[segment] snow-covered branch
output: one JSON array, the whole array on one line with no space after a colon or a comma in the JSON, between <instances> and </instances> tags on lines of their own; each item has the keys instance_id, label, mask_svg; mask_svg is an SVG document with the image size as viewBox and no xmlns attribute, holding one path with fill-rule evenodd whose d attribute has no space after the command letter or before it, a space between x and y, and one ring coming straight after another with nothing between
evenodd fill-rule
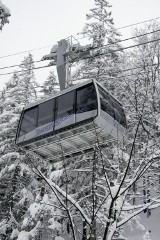
<instances>
[{"instance_id":1,"label":"snow-covered branch","mask_svg":"<svg viewBox=\"0 0 160 240\"><path fill-rule=\"evenodd\" d=\"M10 10L3 4L1 0L0 1L0 29L1 31L4 25L5 24L9 22L8 18L11 16Z\"/></svg>"},{"instance_id":2,"label":"snow-covered branch","mask_svg":"<svg viewBox=\"0 0 160 240\"><path fill-rule=\"evenodd\" d=\"M91 222L91 220L86 215L83 210L77 202L68 194L64 191L57 185L52 181L46 178L41 171L37 169L39 173L41 176L49 186L54 192L55 194L55 190L61 195L66 198L67 198L68 201L75 206L78 211L79 211L82 216L90 226ZM65 206L61 199L58 196L58 198L63 206L64 208Z\"/></svg>"},{"instance_id":3,"label":"snow-covered branch","mask_svg":"<svg viewBox=\"0 0 160 240\"><path fill-rule=\"evenodd\" d=\"M146 209L152 206L153 203L157 201L160 197L158 197L156 198L149 203L143 205L140 209L136 211L131 214L128 215L127 218L125 218L119 222L118 221L117 226L118 228L125 224L127 222L134 217L138 215ZM158 207L160 206L156 204L155 207L157 206Z\"/></svg>"}]
</instances>

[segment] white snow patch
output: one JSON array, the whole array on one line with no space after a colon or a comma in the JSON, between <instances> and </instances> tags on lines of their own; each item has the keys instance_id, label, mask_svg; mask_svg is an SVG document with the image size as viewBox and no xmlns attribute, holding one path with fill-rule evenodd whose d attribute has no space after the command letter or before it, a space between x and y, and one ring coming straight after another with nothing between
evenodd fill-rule
<instances>
[{"instance_id":1,"label":"white snow patch","mask_svg":"<svg viewBox=\"0 0 160 240\"><path fill-rule=\"evenodd\" d=\"M12 239L13 239L17 238L19 233L18 229L14 229L10 237Z\"/></svg>"},{"instance_id":2,"label":"white snow patch","mask_svg":"<svg viewBox=\"0 0 160 240\"><path fill-rule=\"evenodd\" d=\"M41 207L40 206L38 203L32 203L34 204L30 205L29 210L33 219L35 218L35 216Z\"/></svg>"},{"instance_id":3,"label":"white snow patch","mask_svg":"<svg viewBox=\"0 0 160 240\"><path fill-rule=\"evenodd\" d=\"M22 226L23 227L25 228L28 224L28 218L24 218Z\"/></svg>"},{"instance_id":4,"label":"white snow patch","mask_svg":"<svg viewBox=\"0 0 160 240\"><path fill-rule=\"evenodd\" d=\"M65 239L60 236L56 236L55 239L56 240L63 240Z\"/></svg>"},{"instance_id":5,"label":"white snow patch","mask_svg":"<svg viewBox=\"0 0 160 240\"><path fill-rule=\"evenodd\" d=\"M50 224L48 227L48 228L53 229L59 230L61 228L61 224L54 220L54 218L50 218L52 219L49 219L48 223Z\"/></svg>"},{"instance_id":6,"label":"white snow patch","mask_svg":"<svg viewBox=\"0 0 160 240\"><path fill-rule=\"evenodd\" d=\"M9 172L14 170L15 168L15 164L11 164L8 168Z\"/></svg>"},{"instance_id":7,"label":"white snow patch","mask_svg":"<svg viewBox=\"0 0 160 240\"><path fill-rule=\"evenodd\" d=\"M29 240L29 233L25 231L23 231L19 233L18 238L17 240Z\"/></svg>"},{"instance_id":8,"label":"white snow patch","mask_svg":"<svg viewBox=\"0 0 160 240\"><path fill-rule=\"evenodd\" d=\"M60 176L61 178L61 176L63 172L62 168L61 170L56 170L52 172L50 176L50 180L58 179Z\"/></svg>"},{"instance_id":9,"label":"white snow patch","mask_svg":"<svg viewBox=\"0 0 160 240\"><path fill-rule=\"evenodd\" d=\"M114 198L116 195L119 189L119 185L114 185L116 186L110 187L112 197Z\"/></svg>"},{"instance_id":10,"label":"white snow patch","mask_svg":"<svg viewBox=\"0 0 160 240\"><path fill-rule=\"evenodd\" d=\"M20 232L17 240L26 240L35 239L36 234L37 236L38 230L41 226L41 225L40 221L38 221L36 226L29 232L24 231Z\"/></svg>"}]
</instances>

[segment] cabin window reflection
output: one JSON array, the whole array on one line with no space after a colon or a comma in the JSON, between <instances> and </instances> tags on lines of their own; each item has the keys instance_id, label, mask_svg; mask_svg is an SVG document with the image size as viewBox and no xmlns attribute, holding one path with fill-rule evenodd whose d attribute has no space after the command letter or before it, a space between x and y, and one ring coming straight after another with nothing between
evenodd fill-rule
<instances>
[{"instance_id":1,"label":"cabin window reflection","mask_svg":"<svg viewBox=\"0 0 160 240\"><path fill-rule=\"evenodd\" d=\"M37 120L38 108L36 107L34 108L33 108L24 112L24 115L23 115L21 124L19 136L22 136L30 132L35 129L37 124Z\"/></svg>"},{"instance_id":2,"label":"cabin window reflection","mask_svg":"<svg viewBox=\"0 0 160 240\"><path fill-rule=\"evenodd\" d=\"M53 99L51 100L50 100L40 104L39 106L38 121L38 126L41 126L51 122L53 122L54 116L54 104L55 100Z\"/></svg>"},{"instance_id":3,"label":"cabin window reflection","mask_svg":"<svg viewBox=\"0 0 160 240\"><path fill-rule=\"evenodd\" d=\"M99 90L101 106L101 109L108 114L113 118L119 123L123 126L125 127L127 126L126 122L126 118L124 112L124 111L119 102L110 95L109 93L99 86L98 88Z\"/></svg>"},{"instance_id":4,"label":"cabin window reflection","mask_svg":"<svg viewBox=\"0 0 160 240\"><path fill-rule=\"evenodd\" d=\"M76 100L77 98L76 107L76 122L82 121L89 118L93 117L97 115L97 97L94 85L89 85L89 86L82 88L78 90L77 89L77 93Z\"/></svg>"},{"instance_id":5,"label":"cabin window reflection","mask_svg":"<svg viewBox=\"0 0 160 240\"><path fill-rule=\"evenodd\" d=\"M126 120L126 119L123 108L118 104L117 104L116 100L114 104L115 119L116 121L120 123L120 124L126 128L127 127Z\"/></svg>"},{"instance_id":6,"label":"cabin window reflection","mask_svg":"<svg viewBox=\"0 0 160 240\"><path fill-rule=\"evenodd\" d=\"M56 113L55 126L55 130L60 128L63 127L70 125L74 123L74 107L73 109L74 103L74 91L72 91L65 94L58 97L57 96L56 103Z\"/></svg>"},{"instance_id":7,"label":"cabin window reflection","mask_svg":"<svg viewBox=\"0 0 160 240\"><path fill-rule=\"evenodd\" d=\"M103 89L104 88L99 87L100 100L101 104L101 109L105 112L109 114L112 118L115 118L114 110L113 106L113 102L112 98L113 99L109 94L108 92Z\"/></svg>"}]
</instances>

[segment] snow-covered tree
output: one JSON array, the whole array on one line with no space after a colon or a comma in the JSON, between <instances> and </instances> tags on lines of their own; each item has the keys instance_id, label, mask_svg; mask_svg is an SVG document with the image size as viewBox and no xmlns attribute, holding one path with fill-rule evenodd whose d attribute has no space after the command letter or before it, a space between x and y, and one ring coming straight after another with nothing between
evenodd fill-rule
<instances>
[{"instance_id":1,"label":"snow-covered tree","mask_svg":"<svg viewBox=\"0 0 160 240\"><path fill-rule=\"evenodd\" d=\"M120 89L121 94L119 95L124 104L126 111L128 115L128 121L131 137L132 133L131 129L133 129L137 118L141 118L141 126L140 131L138 136L139 140L139 150L142 154L144 159L148 153L149 155L149 149L153 150L152 146L154 145L154 150L159 149L159 137L160 125L159 121L160 115L160 107L159 96L160 92L159 75L159 70L160 48L159 41L154 41L159 38L159 32L156 30L160 28L158 23L153 23L149 25L142 29L136 29L133 35L138 37L135 40L135 42L138 46L128 53L129 57L127 63L127 68L131 70L125 72L124 81L121 81L121 86L123 85L122 89ZM159 179L158 175L157 170L153 168L148 177L144 178L144 184L148 185L148 190L144 191L145 192L149 191L149 185L157 185L157 190L160 188L158 179ZM145 34L148 32L153 32L153 34ZM146 183L149 181L149 184Z\"/></svg>"},{"instance_id":2,"label":"snow-covered tree","mask_svg":"<svg viewBox=\"0 0 160 240\"><path fill-rule=\"evenodd\" d=\"M39 169L36 169L52 191L49 193L50 197L54 193L59 201L63 211L67 212L57 220L65 222L65 226L69 226L73 239L78 233L76 222L81 228L81 232L84 240L89 232L91 239L95 237L96 233L100 232L100 236L105 240L110 240L117 231L121 231L122 226L132 220L138 222L136 216L145 210L159 206L159 198L158 191L153 195L148 195L143 198L137 200L136 196L139 192L135 190L137 182L142 185L143 180L153 170L158 167L159 155L157 137L155 143L152 138L157 134L157 127L150 130L151 126L146 120L152 111L148 112L154 105L150 96L153 96L152 90L146 81L146 76L140 71L136 78L129 78L129 82L127 78L121 78L120 92L113 80L118 73L115 68L108 68L112 66L116 67L113 63L119 64L118 57L114 52L118 46L107 53L106 58L102 59L101 54L104 33L103 29L91 24L86 27L93 39L93 44L99 51L99 56L86 61L82 68L78 73L83 75L103 82L110 92L119 93L118 98L124 101L129 124L129 141L122 149L118 146L108 145L108 150L106 156L102 156L100 148L91 156L84 156L84 158L74 159L67 164L65 169L62 163L63 170L66 170L60 179L60 187L52 179L55 169L48 173L46 178ZM97 9L103 10L97 7L104 6L105 1L100 1L96 1L96 8L91 11L97 14ZM102 34L98 39L93 35L100 29ZM158 109L158 98L153 97L157 100L156 107ZM103 226L99 232L100 224ZM157 182L157 176L155 176L155 182ZM88 30L91 25L92 30ZM112 41L108 39L108 44ZM78 193L74 189L79 189ZM91 19L92 15L87 16ZM159 88L155 91L159 92ZM105 65L111 63L111 65Z\"/></svg>"},{"instance_id":3,"label":"snow-covered tree","mask_svg":"<svg viewBox=\"0 0 160 240\"><path fill-rule=\"evenodd\" d=\"M41 93L42 91L44 94L44 96L48 96L57 92L58 90L58 85L59 85L56 77L54 71L50 71L48 78L43 82Z\"/></svg>"},{"instance_id":4,"label":"snow-covered tree","mask_svg":"<svg viewBox=\"0 0 160 240\"><path fill-rule=\"evenodd\" d=\"M25 77L22 82L22 75L20 76L15 72L10 80L6 84L6 86L1 97L3 99L0 103L1 108L0 119L0 181L1 185L0 202L0 238L5 240L10 239L15 239L18 233L18 229L19 225L22 220L27 207L33 199L33 195L32 191L34 183L30 170L25 163L26 159L25 152L22 150L17 148L15 144L15 140L17 124L23 107L30 101L29 96L33 101L33 96L27 93L32 93L33 87L30 83L32 79L30 72L28 67L29 76L25 71ZM24 82L26 79L26 83Z\"/></svg>"},{"instance_id":5,"label":"snow-covered tree","mask_svg":"<svg viewBox=\"0 0 160 240\"><path fill-rule=\"evenodd\" d=\"M12 224L15 225L14 216L12 219L12 213L14 210L14 202L17 197L16 195L19 188L20 183L19 178L19 174L18 174L20 170L19 166L21 157L20 156L17 149L14 145L14 141L16 130L16 125L19 117L19 113L17 112L18 104L15 100L15 98L17 95L14 89L15 85L16 87L16 82L11 81L8 85L4 97L3 106L3 110L0 116L1 127L0 128L0 137L1 135L0 144L0 171L1 193L0 205L1 213L1 224L0 235L2 239L6 239L12 231Z\"/></svg>"},{"instance_id":6,"label":"snow-covered tree","mask_svg":"<svg viewBox=\"0 0 160 240\"><path fill-rule=\"evenodd\" d=\"M37 97L36 87L38 87L38 84L35 79L34 70L34 62L32 54L29 53L28 56L24 57L24 60L20 63L21 73L19 75L21 83L21 85L23 89L23 99L26 99L25 105L26 104L35 100Z\"/></svg>"},{"instance_id":7,"label":"snow-covered tree","mask_svg":"<svg viewBox=\"0 0 160 240\"><path fill-rule=\"evenodd\" d=\"M98 132L95 131L95 145L92 153L84 155L79 158L65 159L57 164L50 163L36 157L26 155L22 150L13 145L13 136L15 132L15 127L21 107L26 103L35 99L36 95L35 87L37 86L33 72L33 60L31 55L23 61L21 67L24 72L20 75L14 74L13 79L7 84L7 88L0 97L0 104L1 110L0 119L1 123L0 130L0 177L3 181L0 194L1 207L0 231L1 237L21 240L40 239L58 235L76 240L79 238L84 240L100 238L104 240L111 240L118 232L123 234L123 226L134 222L140 226L137 216L142 212L160 206L159 195L158 174L160 156L159 147L159 116L160 112L159 91L159 45L156 41L140 46L133 52L128 53L130 59L125 62L133 68L134 75L130 77L124 76L119 82L121 86L114 84L114 79L117 74L116 68L119 63L118 57L113 51L120 46L108 45L105 50L109 53L104 57L100 56L86 61L81 70L82 75L95 78L107 86L109 91L120 94L116 96L124 103L128 121L128 140L122 144L107 142L107 149L100 149ZM103 43L113 43L117 35L114 31L110 12L104 10L110 6L106 0L95 0L95 7L88 16L89 20L93 19L96 21L87 25L83 32L89 34L93 41L93 45L101 55ZM146 39L136 37L140 44ZM53 84L54 74L48 80ZM31 173L28 166L34 171L35 179Z\"/></svg>"},{"instance_id":8,"label":"snow-covered tree","mask_svg":"<svg viewBox=\"0 0 160 240\"><path fill-rule=\"evenodd\" d=\"M159 78L159 58L160 48L159 41L155 41L159 38L159 23L153 23L148 25L144 28L134 30L135 41L136 47L125 54L123 69L127 69L118 77L122 80L119 85L120 89L117 89L119 93L117 96L121 101L126 111L128 122L128 133L130 141L133 137L134 129L136 128L136 124L139 118L140 124L137 134L136 146L134 150L134 166L138 166L150 156L155 153L158 154L160 141L159 137L160 127L159 123L160 111L159 95L160 91ZM133 195L133 204L136 204L143 200L145 204L151 202L154 197L158 194L160 188L159 179L159 158L158 161L150 167L141 179L133 185L133 193L135 193L135 197ZM152 214L151 209L147 209L143 212L146 212L148 217ZM153 32L152 34L148 34L148 32Z\"/></svg>"},{"instance_id":9,"label":"snow-covered tree","mask_svg":"<svg viewBox=\"0 0 160 240\"><path fill-rule=\"evenodd\" d=\"M118 40L119 34L115 29L111 11L110 10L111 6L108 1L104 0L94 0L95 6L93 9L90 9L90 13L86 14L87 22L81 34L89 39L93 47L92 56L88 59L80 62L80 65L77 71L73 77L74 80L89 79L95 79L99 81L109 89L114 92L116 83L115 78L119 69L119 61L118 54L116 50L120 49L120 45L118 44Z\"/></svg>"},{"instance_id":10,"label":"snow-covered tree","mask_svg":"<svg viewBox=\"0 0 160 240\"><path fill-rule=\"evenodd\" d=\"M135 197L135 193L132 187L143 178L150 168L156 167L160 159L159 151L152 151L152 155L149 154L143 159L139 151L138 140L137 138L140 126L140 119L137 123L131 146L126 149L108 144L109 151L101 149L98 143L98 132L97 139L94 151L88 155L85 155L78 159L77 158L65 160L57 164L50 166L47 162L44 170L44 160L31 157L31 165L37 175L43 179L43 193L48 194L41 198L41 203L46 204L45 210L39 203L37 206L37 215L33 217L32 212L28 212L28 219L32 218L34 223L29 231L25 230L25 235L30 236L36 228L38 233L37 218L41 212L48 211L48 219L45 217L49 227L51 222L55 223L51 226L54 231L58 228L59 234L63 237L67 235L70 238L76 239L79 237L83 239L94 239L98 237L104 240L111 240L117 231L123 235L123 227L128 224L136 223L139 227L141 225L137 216L145 210L160 206L160 196L158 192L150 196L149 201L144 202L142 198L132 202Z\"/></svg>"},{"instance_id":11,"label":"snow-covered tree","mask_svg":"<svg viewBox=\"0 0 160 240\"><path fill-rule=\"evenodd\" d=\"M0 1L0 30L2 30L2 29L4 25L4 24L9 23L8 17L9 18L11 15L10 10L3 4L1 0Z\"/></svg>"}]
</instances>

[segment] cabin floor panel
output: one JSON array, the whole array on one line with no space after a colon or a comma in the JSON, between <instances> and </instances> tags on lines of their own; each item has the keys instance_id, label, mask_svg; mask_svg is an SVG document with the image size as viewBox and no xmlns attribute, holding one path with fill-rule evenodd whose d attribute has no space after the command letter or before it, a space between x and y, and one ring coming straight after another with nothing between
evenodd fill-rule
<instances>
[{"instance_id":1,"label":"cabin floor panel","mask_svg":"<svg viewBox=\"0 0 160 240\"><path fill-rule=\"evenodd\" d=\"M28 145L29 150L34 152L42 156L47 160L51 160L56 161L57 158L62 158L62 154L65 158L71 157L93 150L93 148L98 137L100 145L104 145L108 140L108 137L105 132L92 122L93 123L88 123L85 125L79 126L75 129L69 129L62 133L58 133L57 135L50 136L44 140L45 139L42 139L36 142L32 143Z\"/></svg>"}]
</instances>

